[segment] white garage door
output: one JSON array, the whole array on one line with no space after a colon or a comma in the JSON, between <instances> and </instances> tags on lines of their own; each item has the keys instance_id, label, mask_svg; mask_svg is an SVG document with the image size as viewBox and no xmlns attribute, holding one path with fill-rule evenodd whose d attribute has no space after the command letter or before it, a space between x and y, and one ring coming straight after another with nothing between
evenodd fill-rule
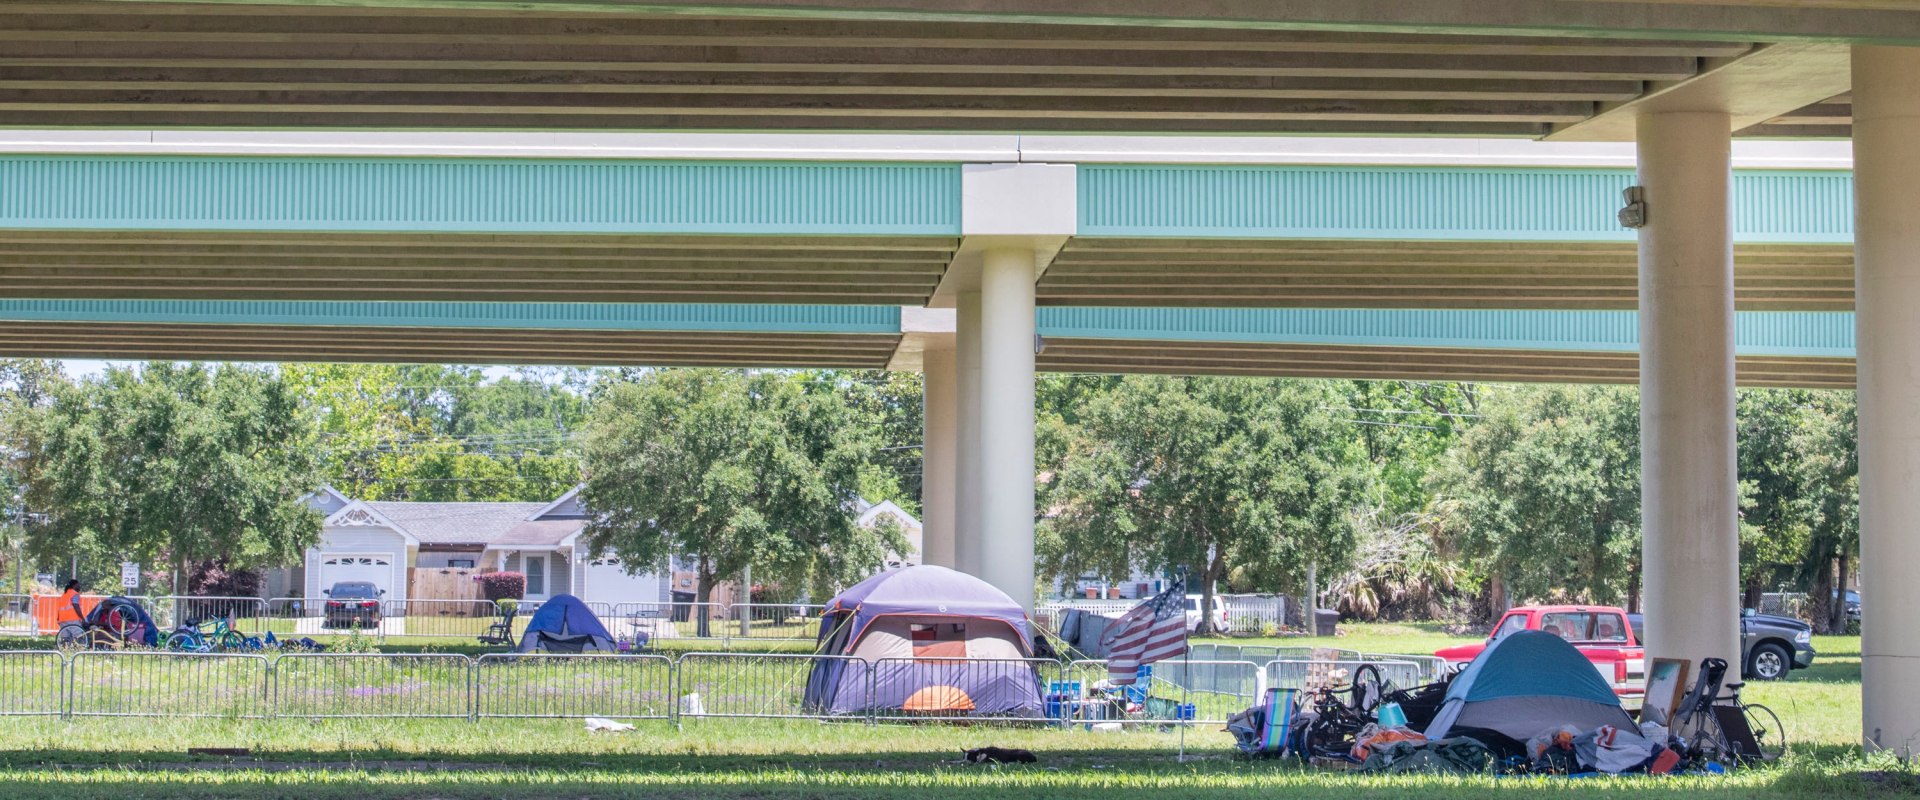
<instances>
[{"instance_id":1,"label":"white garage door","mask_svg":"<svg viewBox=\"0 0 1920 800\"><path fill-rule=\"evenodd\" d=\"M650 571L637 576L627 575L619 558L608 557L590 560L586 567L583 600L610 604L625 603L652 603L661 600L659 577Z\"/></svg>"},{"instance_id":2,"label":"white garage door","mask_svg":"<svg viewBox=\"0 0 1920 800\"><path fill-rule=\"evenodd\" d=\"M392 596L392 586L394 574L392 557L387 555L369 554L339 554L329 553L322 556L319 574L319 591L330 590L336 583L351 581L367 581L388 592L388 599L400 599Z\"/></svg>"}]
</instances>

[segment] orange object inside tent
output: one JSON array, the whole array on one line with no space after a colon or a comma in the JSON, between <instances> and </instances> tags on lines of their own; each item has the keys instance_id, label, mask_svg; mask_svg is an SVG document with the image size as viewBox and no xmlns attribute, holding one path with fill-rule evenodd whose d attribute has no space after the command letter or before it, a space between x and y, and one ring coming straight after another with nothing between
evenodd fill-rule
<instances>
[{"instance_id":1,"label":"orange object inside tent","mask_svg":"<svg viewBox=\"0 0 1920 800\"><path fill-rule=\"evenodd\" d=\"M903 710L917 712L960 711L971 711L975 709L974 701L965 692L955 687L942 685L925 687L914 692L903 704Z\"/></svg>"}]
</instances>

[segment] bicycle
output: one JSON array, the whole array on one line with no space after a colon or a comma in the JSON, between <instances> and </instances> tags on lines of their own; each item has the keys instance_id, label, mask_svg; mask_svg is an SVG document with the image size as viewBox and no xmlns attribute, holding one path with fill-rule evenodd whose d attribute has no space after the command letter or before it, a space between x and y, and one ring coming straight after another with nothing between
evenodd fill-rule
<instances>
[{"instance_id":1,"label":"bicycle","mask_svg":"<svg viewBox=\"0 0 1920 800\"><path fill-rule=\"evenodd\" d=\"M232 629L227 619L223 617L207 620L188 620L173 631L167 638L164 644L166 650L177 652L193 652L202 653L242 649L246 642L246 637ZM211 632L203 629L209 624L213 625Z\"/></svg>"},{"instance_id":2,"label":"bicycle","mask_svg":"<svg viewBox=\"0 0 1920 800\"><path fill-rule=\"evenodd\" d=\"M1353 672L1345 686L1329 685L1311 692L1302 701L1304 723L1296 740L1299 753L1303 759L1324 758L1351 760L1349 753L1362 729L1373 720L1372 716L1382 701L1397 691L1392 684L1384 679L1379 668L1372 664L1361 664ZM1311 703L1311 712L1305 709Z\"/></svg>"},{"instance_id":3,"label":"bicycle","mask_svg":"<svg viewBox=\"0 0 1920 800\"><path fill-rule=\"evenodd\" d=\"M1708 658L1701 662L1702 670L1694 688L1682 701L1673 731L1688 741L1688 757L1698 761L1713 761L1728 766L1777 760L1786 750L1784 730L1776 714L1766 706L1742 701L1740 691L1745 684L1740 682L1722 684L1729 666L1724 659Z\"/></svg>"}]
</instances>

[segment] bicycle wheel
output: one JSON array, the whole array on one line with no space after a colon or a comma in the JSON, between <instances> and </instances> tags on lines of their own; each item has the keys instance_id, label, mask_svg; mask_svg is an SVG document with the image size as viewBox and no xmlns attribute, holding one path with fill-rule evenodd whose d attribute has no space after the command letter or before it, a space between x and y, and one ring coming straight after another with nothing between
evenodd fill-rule
<instances>
[{"instance_id":1,"label":"bicycle wheel","mask_svg":"<svg viewBox=\"0 0 1920 800\"><path fill-rule=\"evenodd\" d=\"M177 631L168 636L164 646L166 650L176 652L204 652L205 648L204 644L197 635L186 631Z\"/></svg>"},{"instance_id":2,"label":"bicycle wheel","mask_svg":"<svg viewBox=\"0 0 1920 800\"><path fill-rule=\"evenodd\" d=\"M85 628L77 623L68 623L60 626L56 635L56 644L62 647L79 645L86 637Z\"/></svg>"},{"instance_id":3,"label":"bicycle wheel","mask_svg":"<svg viewBox=\"0 0 1920 800\"><path fill-rule=\"evenodd\" d=\"M1382 700L1386 687L1386 683L1378 666L1368 663L1360 666L1354 670L1351 678L1353 705L1354 710L1364 714L1371 714L1377 709Z\"/></svg>"},{"instance_id":4,"label":"bicycle wheel","mask_svg":"<svg viewBox=\"0 0 1920 800\"><path fill-rule=\"evenodd\" d=\"M1710 710L1698 709L1689 715L1682 730L1689 743L1688 754L1691 760L1699 762L1716 762L1728 767L1737 766L1739 752L1733 747L1720 723Z\"/></svg>"},{"instance_id":5,"label":"bicycle wheel","mask_svg":"<svg viewBox=\"0 0 1920 800\"><path fill-rule=\"evenodd\" d=\"M245 649L245 638L236 632L230 630L225 632L219 638L218 643L220 651L229 652Z\"/></svg>"},{"instance_id":6,"label":"bicycle wheel","mask_svg":"<svg viewBox=\"0 0 1920 800\"><path fill-rule=\"evenodd\" d=\"M1754 704L1742 704L1742 711L1758 745L1763 761L1776 761L1786 752L1787 743L1783 728L1777 715L1764 705Z\"/></svg>"}]
</instances>

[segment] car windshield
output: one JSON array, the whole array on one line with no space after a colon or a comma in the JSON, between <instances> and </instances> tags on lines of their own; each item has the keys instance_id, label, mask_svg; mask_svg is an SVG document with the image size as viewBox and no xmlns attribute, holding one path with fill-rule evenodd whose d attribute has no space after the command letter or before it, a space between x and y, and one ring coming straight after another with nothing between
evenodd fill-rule
<instances>
[{"instance_id":1,"label":"car windshield","mask_svg":"<svg viewBox=\"0 0 1920 800\"><path fill-rule=\"evenodd\" d=\"M1592 641L1593 615L1582 612L1576 613L1548 613L1541 617L1541 630L1557 635L1569 642L1584 641Z\"/></svg>"},{"instance_id":2,"label":"car windshield","mask_svg":"<svg viewBox=\"0 0 1920 800\"><path fill-rule=\"evenodd\" d=\"M337 599L373 599L377 597L377 592L373 584L365 582L336 583L330 593L330 597Z\"/></svg>"}]
</instances>

